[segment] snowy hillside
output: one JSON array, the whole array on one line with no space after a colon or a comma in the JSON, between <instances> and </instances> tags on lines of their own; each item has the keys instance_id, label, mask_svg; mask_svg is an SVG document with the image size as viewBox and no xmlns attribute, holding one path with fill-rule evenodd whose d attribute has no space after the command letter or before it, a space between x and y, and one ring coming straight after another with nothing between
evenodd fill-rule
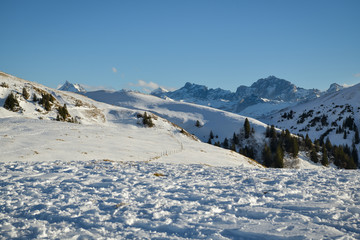
<instances>
[{"instance_id":1,"label":"snowy hillside","mask_svg":"<svg viewBox=\"0 0 360 240\"><path fill-rule=\"evenodd\" d=\"M246 117L209 107L184 102L174 101L170 99L161 99L157 97L140 93L128 91L119 91L115 92L107 91L86 92L88 97L98 101L123 107L145 111L150 111L158 115L167 119L185 129L196 136L201 140L205 142L208 141L210 132L213 131L214 135L218 135L218 141L223 141L225 137L231 138L234 132L238 133L243 126ZM250 123L253 127L259 138L261 138L266 129L266 125L254 119L249 118ZM197 121L199 121L200 125L199 127L195 126Z\"/></svg>"},{"instance_id":2,"label":"snowy hillside","mask_svg":"<svg viewBox=\"0 0 360 240\"><path fill-rule=\"evenodd\" d=\"M202 141L236 151L258 161L263 164L263 159L262 152L266 144L269 144L270 139L265 137L268 125L251 118L247 118L249 122L249 132L251 128L251 134L246 139L244 127L246 117L236 114L204 106L188 103L175 101L170 99L161 99L154 96L128 91L97 91L85 93L87 96L95 100L127 108L131 108L137 110L152 112L172 122L185 129L196 136ZM293 158L289 155L284 155L284 167L301 168L312 168L321 167L321 165L314 164L309 162L309 157L305 152ZM267 166L275 165L271 163Z\"/></svg>"},{"instance_id":3,"label":"snowy hillside","mask_svg":"<svg viewBox=\"0 0 360 240\"><path fill-rule=\"evenodd\" d=\"M226 150L202 143L178 127L166 120L154 115L150 115L155 126L151 128L142 125L143 120L140 116L143 112L97 102L84 96L69 92L65 92L52 89L2 73L0 79L3 87L0 87L0 104L4 105L5 100L12 91L19 103L19 110L15 112L1 107L0 112L2 151L1 161L18 160L81 160L108 159L120 161L154 161L178 163L218 165L245 165L251 167L257 165L252 161L241 155ZM58 119L59 111L65 104L69 115L65 120L73 123L54 121ZM40 99L44 98L48 93L55 98L49 102L51 109L46 109ZM34 101L33 97L25 98L22 93L24 87L31 96L36 95L38 100Z\"/></svg>"},{"instance_id":4,"label":"snowy hillside","mask_svg":"<svg viewBox=\"0 0 360 240\"><path fill-rule=\"evenodd\" d=\"M299 104L293 107L285 109L263 120L280 128L292 130L291 132L305 135L308 134L311 139L328 138L335 144L343 144L352 145L356 132L356 128L360 127L360 84L347 88L340 91L336 91L325 95L319 98ZM346 131L346 138L344 138L344 134Z\"/></svg>"}]
</instances>

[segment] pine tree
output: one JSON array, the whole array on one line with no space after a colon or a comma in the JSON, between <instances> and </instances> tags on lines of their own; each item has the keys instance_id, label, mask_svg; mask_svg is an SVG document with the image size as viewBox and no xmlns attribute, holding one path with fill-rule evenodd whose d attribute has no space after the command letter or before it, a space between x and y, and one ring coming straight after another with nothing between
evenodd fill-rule
<instances>
[{"instance_id":1,"label":"pine tree","mask_svg":"<svg viewBox=\"0 0 360 240\"><path fill-rule=\"evenodd\" d=\"M197 120L195 124L196 127L200 128L201 126L201 124L199 120Z\"/></svg>"},{"instance_id":2,"label":"pine tree","mask_svg":"<svg viewBox=\"0 0 360 240\"><path fill-rule=\"evenodd\" d=\"M23 87L22 94L23 96L26 100L29 99L30 96L25 87Z\"/></svg>"},{"instance_id":3,"label":"pine tree","mask_svg":"<svg viewBox=\"0 0 360 240\"><path fill-rule=\"evenodd\" d=\"M262 156L264 165L267 167L272 167L273 164L271 151L267 144L266 143L262 152Z\"/></svg>"},{"instance_id":4,"label":"pine tree","mask_svg":"<svg viewBox=\"0 0 360 240\"><path fill-rule=\"evenodd\" d=\"M57 110L58 111L59 119L59 120L66 121L68 117L72 116L68 113L67 107L65 103L63 107L59 106Z\"/></svg>"},{"instance_id":5,"label":"pine tree","mask_svg":"<svg viewBox=\"0 0 360 240\"><path fill-rule=\"evenodd\" d=\"M312 142L307 133L306 135L305 140L305 144L307 148L307 149L311 149L312 147Z\"/></svg>"},{"instance_id":6,"label":"pine tree","mask_svg":"<svg viewBox=\"0 0 360 240\"><path fill-rule=\"evenodd\" d=\"M227 138L225 138L223 143L223 147L227 149L229 148L229 143Z\"/></svg>"},{"instance_id":7,"label":"pine tree","mask_svg":"<svg viewBox=\"0 0 360 240\"><path fill-rule=\"evenodd\" d=\"M278 168L282 168L284 167L284 163L283 158L284 156L282 147L279 145L278 145L275 155L274 159L275 167Z\"/></svg>"},{"instance_id":8,"label":"pine tree","mask_svg":"<svg viewBox=\"0 0 360 240\"><path fill-rule=\"evenodd\" d=\"M209 135L210 139L214 139L214 135L212 131L213 130L211 130Z\"/></svg>"},{"instance_id":9,"label":"pine tree","mask_svg":"<svg viewBox=\"0 0 360 240\"><path fill-rule=\"evenodd\" d=\"M238 136L234 133L233 132L233 137L232 141L235 145L239 144L239 140Z\"/></svg>"},{"instance_id":10,"label":"pine tree","mask_svg":"<svg viewBox=\"0 0 360 240\"><path fill-rule=\"evenodd\" d=\"M265 131L265 136L266 138L270 138L270 130L271 132L270 127L271 126L267 125L266 132Z\"/></svg>"},{"instance_id":11,"label":"pine tree","mask_svg":"<svg viewBox=\"0 0 360 240\"><path fill-rule=\"evenodd\" d=\"M318 159L317 153L314 147L313 147L310 152L310 157L311 161L315 162L313 163L318 163L319 160Z\"/></svg>"},{"instance_id":12,"label":"pine tree","mask_svg":"<svg viewBox=\"0 0 360 240\"><path fill-rule=\"evenodd\" d=\"M274 125L271 125L270 132L270 138L273 138L271 139L277 138L276 131Z\"/></svg>"},{"instance_id":13,"label":"pine tree","mask_svg":"<svg viewBox=\"0 0 360 240\"><path fill-rule=\"evenodd\" d=\"M236 148L234 143L232 143L230 149L230 150L235 151L236 151Z\"/></svg>"},{"instance_id":14,"label":"pine tree","mask_svg":"<svg viewBox=\"0 0 360 240\"><path fill-rule=\"evenodd\" d=\"M16 98L13 93L10 93L6 99L4 104L4 108L15 112L16 111L18 111L20 107L18 100Z\"/></svg>"},{"instance_id":15,"label":"pine tree","mask_svg":"<svg viewBox=\"0 0 360 240\"><path fill-rule=\"evenodd\" d=\"M298 156L299 148L298 141L294 136L292 139L292 154L293 158L296 158Z\"/></svg>"},{"instance_id":16,"label":"pine tree","mask_svg":"<svg viewBox=\"0 0 360 240\"><path fill-rule=\"evenodd\" d=\"M250 136L251 129L250 124L248 118L246 118L244 123L245 139L248 139Z\"/></svg>"},{"instance_id":17,"label":"pine tree","mask_svg":"<svg viewBox=\"0 0 360 240\"><path fill-rule=\"evenodd\" d=\"M323 166L328 166L329 164L328 158L327 151L326 147L323 147L321 163Z\"/></svg>"},{"instance_id":18,"label":"pine tree","mask_svg":"<svg viewBox=\"0 0 360 240\"><path fill-rule=\"evenodd\" d=\"M33 102L37 102L38 100L38 99L35 93L33 95L33 100L32 98Z\"/></svg>"},{"instance_id":19,"label":"pine tree","mask_svg":"<svg viewBox=\"0 0 360 240\"><path fill-rule=\"evenodd\" d=\"M345 130L343 135L343 139L347 139L347 130Z\"/></svg>"},{"instance_id":20,"label":"pine tree","mask_svg":"<svg viewBox=\"0 0 360 240\"><path fill-rule=\"evenodd\" d=\"M330 152L331 152L333 147L330 140L328 139L330 138L327 138L326 143L325 143L327 151Z\"/></svg>"},{"instance_id":21,"label":"pine tree","mask_svg":"<svg viewBox=\"0 0 360 240\"><path fill-rule=\"evenodd\" d=\"M352 155L351 153L354 162L357 167L359 166L359 160L358 153L355 143L352 147Z\"/></svg>"},{"instance_id":22,"label":"pine tree","mask_svg":"<svg viewBox=\"0 0 360 240\"><path fill-rule=\"evenodd\" d=\"M355 144L359 144L360 142L359 132L357 127L354 123L354 132L355 130L354 142Z\"/></svg>"}]
</instances>

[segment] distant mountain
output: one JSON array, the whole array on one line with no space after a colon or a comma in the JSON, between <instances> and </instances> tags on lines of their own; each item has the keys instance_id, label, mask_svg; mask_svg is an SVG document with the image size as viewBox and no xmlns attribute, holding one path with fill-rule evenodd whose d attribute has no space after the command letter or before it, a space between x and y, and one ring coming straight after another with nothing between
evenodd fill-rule
<instances>
[{"instance_id":1,"label":"distant mountain","mask_svg":"<svg viewBox=\"0 0 360 240\"><path fill-rule=\"evenodd\" d=\"M72 92L79 93L85 93L86 91L86 89L82 86L79 84L73 84L67 81L59 88L57 89L59 90Z\"/></svg>"},{"instance_id":2,"label":"distant mountain","mask_svg":"<svg viewBox=\"0 0 360 240\"><path fill-rule=\"evenodd\" d=\"M224 90L219 88L215 89L207 88L206 86L188 83L183 87L177 90L170 92L156 90L150 94L163 98L167 97L175 100L182 101L204 105L256 118L266 116L283 108L295 105L299 102L316 98L328 92L334 92L342 89L342 86L335 84L331 85L328 91L322 92L317 89L306 89L298 87L286 80L278 78L274 76L268 76L270 77L260 79L250 86L239 86L235 92Z\"/></svg>"}]
</instances>

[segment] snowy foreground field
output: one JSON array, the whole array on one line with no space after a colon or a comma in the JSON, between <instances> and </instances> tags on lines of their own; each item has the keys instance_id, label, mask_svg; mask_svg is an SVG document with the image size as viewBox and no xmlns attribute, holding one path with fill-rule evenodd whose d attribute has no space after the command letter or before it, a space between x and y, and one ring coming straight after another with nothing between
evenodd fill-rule
<instances>
[{"instance_id":1,"label":"snowy foreground field","mask_svg":"<svg viewBox=\"0 0 360 240\"><path fill-rule=\"evenodd\" d=\"M262 169L241 167L214 167L198 165L134 162L118 162L99 160L92 161L0 162L0 235L2 239L16 238L21 239L45 238L58 239L182 239L190 238L199 239L360 239L360 175L359 171L325 170Z\"/></svg>"}]
</instances>

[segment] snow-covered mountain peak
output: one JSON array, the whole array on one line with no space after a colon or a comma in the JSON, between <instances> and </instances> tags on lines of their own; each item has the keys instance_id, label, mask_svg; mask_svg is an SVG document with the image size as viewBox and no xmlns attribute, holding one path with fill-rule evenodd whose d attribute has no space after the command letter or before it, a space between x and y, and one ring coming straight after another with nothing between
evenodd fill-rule
<instances>
[{"instance_id":1,"label":"snow-covered mountain peak","mask_svg":"<svg viewBox=\"0 0 360 240\"><path fill-rule=\"evenodd\" d=\"M82 86L79 84L73 84L68 81L67 81L59 88L58 89L58 90L65 91L73 92L78 93L85 93L86 91L86 89Z\"/></svg>"},{"instance_id":2,"label":"snow-covered mountain peak","mask_svg":"<svg viewBox=\"0 0 360 240\"><path fill-rule=\"evenodd\" d=\"M338 83L334 83L332 84L331 84L329 88L326 92L329 93L331 93L339 91L345 88L344 87L343 85L336 84Z\"/></svg>"}]
</instances>

